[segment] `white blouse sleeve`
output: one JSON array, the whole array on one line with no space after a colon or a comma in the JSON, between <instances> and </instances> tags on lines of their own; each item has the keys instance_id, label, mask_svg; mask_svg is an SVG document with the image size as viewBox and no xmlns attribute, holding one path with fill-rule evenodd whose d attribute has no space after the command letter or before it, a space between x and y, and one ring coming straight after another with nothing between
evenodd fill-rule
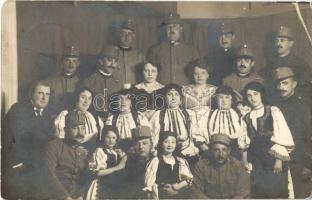
<instances>
[{"instance_id":1,"label":"white blouse sleeve","mask_svg":"<svg viewBox=\"0 0 312 200\"><path fill-rule=\"evenodd\" d=\"M273 156L280 159L284 161L289 160L290 160L289 153L293 150L294 146L294 142L290 131L283 115L279 108L272 106L271 108L273 120L273 135L271 138L271 140L274 144L271 148L269 153Z\"/></svg>"},{"instance_id":2,"label":"white blouse sleeve","mask_svg":"<svg viewBox=\"0 0 312 200\"><path fill-rule=\"evenodd\" d=\"M54 122L55 129L55 133L54 133L57 138L64 138L65 136L65 130L64 132L65 124L65 118L68 113L68 111L66 110L62 110L64 111L61 111L59 115L56 118Z\"/></svg>"},{"instance_id":3,"label":"white blouse sleeve","mask_svg":"<svg viewBox=\"0 0 312 200\"><path fill-rule=\"evenodd\" d=\"M113 115L110 115L107 119L105 123L105 125L112 125Z\"/></svg>"},{"instance_id":4,"label":"white blouse sleeve","mask_svg":"<svg viewBox=\"0 0 312 200\"><path fill-rule=\"evenodd\" d=\"M102 148L97 148L92 155L92 156L89 162L89 170L95 171L102 170L107 168L107 156L103 150Z\"/></svg>"},{"instance_id":5,"label":"white blouse sleeve","mask_svg":"<svg viewBox=\"0 0 312 200\"><path fill-rule=\"evenodd\" d=\"M179 177L181 181L185 180L187 181L189 185L191 185L193 178L193 176L190 170L190 168L186 160L182 158L178 157L177 160L178 158L179 166Z\"/></svg>"},{"instance_id":6,"label":"white blouse sleeve","mask_svg":"<svg viewBox=\"0 0 312 200\"><path fill-rule=\"evenodd\" d=\"M86 114L87 120L87 124L85 124L89 127L87 127L89 130L89 134L93 135L98 133L97 124L96 120L95 119L91 113L87 111Z\"/></svg>"},{"instance_id":7,"label":"white blouse sleeve","mask_svg":"<svg viewBox=\"0 0 312 200\"><path fill-rule=\"evenodd\" d=\"M156 147L158 143L159 137L160 128L159 119L160 115L160 111L156 111L152 117L151 116L150 124L152 135L153 148L154 147Z\"/></svg>"},{"instance_id":8,"label":"white blouse sleeve","mask_svg":"<svg viewBox=\"0 0 312 200\"><path fill-rule=\"evenodd\" d=\"M241 121L241 128L238 134L238 147L243 150L247 149L249 147L250 143L250 139L247 134L247 126L244 120L242 118Z\"/></svg>"},{"instance_id":9,"label":"white blouse sleeve","mask_svg":"<svg viewBox=\"0 0 312 200\"><path fill-rule=\"evenodd\" d=\"M156 180L156 176L158 168L159 161L158 157L156 157L152 159L147 165L144 178L144 186L143 191L147 191L152 192L154 189L156 185L157 188Z\"/></svg>"}]
</instances>

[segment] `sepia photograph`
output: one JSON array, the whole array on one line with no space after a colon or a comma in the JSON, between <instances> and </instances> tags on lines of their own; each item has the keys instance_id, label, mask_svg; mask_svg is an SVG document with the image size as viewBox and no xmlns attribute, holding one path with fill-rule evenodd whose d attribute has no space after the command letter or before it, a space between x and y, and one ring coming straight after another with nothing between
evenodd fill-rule
<instances>
[{"instance_id":1,"label":"sepia photograph","mask_svg":"<svg viewBox=\"0 0 312 200\"><path fill-rule=\"evenodd\" d=\"M9 200L91 200L114 199L312 199L312 2L248 1L46 1L8 0L2 4L1 19L1 198Z\"/></svg>"}]
</instances>

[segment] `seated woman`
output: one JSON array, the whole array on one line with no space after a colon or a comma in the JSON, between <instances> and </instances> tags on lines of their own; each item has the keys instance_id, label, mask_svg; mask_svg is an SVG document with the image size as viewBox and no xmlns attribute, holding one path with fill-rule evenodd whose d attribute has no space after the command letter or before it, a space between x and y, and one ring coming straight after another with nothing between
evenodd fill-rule
<instances>
[{"instance_id":1,"label":"seated woman","mask_svg":"<svg viewBox=\"0 0 312 200\"><path fill-rule=\"evenodd\" d=\"M243 160L247 166L247 158L252 165L252 170L251 174L252 180L252 198L292 198L289 195L289 190L292 191L292 187L287 183L291 183L288 171L288 167L287 164L290 159L289 154L294 147L293 139L290 131L282 113L278 107L268 105L265 96L265 88L261 83L255 82L251 82L245 86L244 95L246 100L252 108L251 112L244 117L247 125L248 135L251 141L247 152L247 157L246 153Z\"/></svg>"},{"instance_id":2,"label":"seated woman","mask_svg":"<svg viewBox=\"0 0 312 200\"><path fill-rule=\"evenodd\" d=\"M132 135L131 130L139 126L139 125L146 126L150 127L150 124L148 120L137 108L136 96L140 92L134 88L129 89L123 89L116 93L111 96L109 104L110 115L106 121L106 125L111 125L117 127L119 134L120 142L120 146L125 152L129 149L131 145Z\"/></svg>"},{"instance_id":3,"label":"seated woman","mask_svg":"<svg viewBox=\"0 0 312 200\"><path fill-rule=\"evenodd\" d=\"M181 156L190 158L191 159L196 159L196 157L199 152L198 148L194 144L193 139L199 138L203 140L206 138L194 135L194 137L191 132L194 120L194 114L192 111L184 109L182 106L182 95L181 86L174 84L169 84L164 88L165 104L164 109L156 111L152 117L150 121L152 129L153 134L152 139L154 146L157 146L160 135L163 131L170 131L175 133L178 139L177 146L177 150Z\"/></svg>"},{"instance_id":4,"label":"seated woman","mask_svg":"<svg viewBox=\"0 0 312 200\"><path fill-rule=\"evenodd\" d=\"M187 162L183 159L177 156L176 155L177 139L176 134L171 132L165 131L166 132L161 132L158 147L158 156L153 158L148 164L146 168L145 177L145 187L142 189L148 193L147 196L152 199L170 199L187 198L187 188L192 182L193 177Z\"/></svg>"},{"instance_id":5,"label":"seated woman","mask_svg":"<svg viewBox=\"0 0 312 200\"><path fill-rule=\"evenodd\" d=\"M102 199L107 199L118 198L118 189L122 180L122 176L119 172L124 169L127 160L127 156L121 149L117 149L118 135L118 131L116 127L111 126L107 125L102 131L101 136L101 147L97 148L93 153L89 162L89 170L94 174L95 178L91 183L88 188L85 199L87 200Z\"/></svg>"},{"instance_id":6,"label":"seated woman","mask_svg":"<svg viewBox=\"0 0 312 200\"><path fill-rule=\"evenodd\" d=\"M236 102L235 94L232 88L225 86L220 86L216 92L216 101L217 105L214 105L215 109L212 112L209 119L208 128L209 134L210 136L221 133L228 135L231 139L231 154L237 159L242 160L242 149L245 149L249 142L247 135L246 125L237 112L232 108L235 108Z\"/></svg>"},{"instance_id":7,"label":"seated woman","mask_svg":"<svg viewBox=\"0 0 312 200\"><path fill-rule=\"evenodd\" d=\"M143 82L140 83L134 86L136 87L134 88L146 90L147 94L147 105L146 110L144 113L149 120L152 115L153 115L156 109L155 101L154 101L156 94L158 90L164 87L165 86L156 81L160 70L160 64L156 64L152 61L148 61L150 62L145 62L141 71L143 78ZM153 95L155 96L153 98L152 94Z\"/></svg>"},{"instance_id":8,"label":"seated woman","mask_svg":"<svg viewBox=\"0 0 312 200\"><path fill-rule=\"evenodd\" d=\"M217 89L217 87L213 85L208 84L207 82L209 78L209 66L204 65L200 60L196 60L196 61L191 62L188 67L188 72L193 83L185 86L184 85L182 89L184 97L185 108L190 109L195 111L199 111L203 109L205 109L205 107L211 107L211 101L214 96Z\"/></svg>"},{"instance_id":9,"label":"seated woman","mask_svg":"<svg viewBox=\"0 0 312 200\"><path fill-rule=\"evenodd\" d=\"M97 122L93 116L88 110L89 109L92 102L92 100L93 94L89 88L85 87L79 87L75 90L74 95L74 102L73 107L69 109L70 110L76 110L82 113L85 115L86 123L86 130L85 141L90 141L93 137L94 141L98 136L98 129L102 129L100 128L103 127L103 123L101 123L101 120L98 124ZM64 129L65 127L65 117L68 113L68 110L64 110L60 112L60 113L56 118L54 123L55 127L55 136L59 138L64 138L65 133Z\"/></svg>"}]
</instances>

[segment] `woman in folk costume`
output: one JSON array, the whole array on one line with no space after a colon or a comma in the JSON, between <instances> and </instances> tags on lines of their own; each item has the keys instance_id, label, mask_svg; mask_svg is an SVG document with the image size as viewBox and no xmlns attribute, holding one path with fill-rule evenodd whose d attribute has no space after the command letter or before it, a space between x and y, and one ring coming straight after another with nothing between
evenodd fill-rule
<instances>
[{"instance_id":1,"label":"woman in folk costume","mask_svg":"<svg viewBox=\"0 0 312 200\"><path fill-rule=\"evenodd\" d=\"M125 152L130 148L131 144L132 137L131 130L141 125L150 127L150 124L148 120L145 115L138 111L138 102L136 102L136 98L140 91L134 88L128 89L123 89L116 93L111 96L109 102L109 109L111 114L106 121L106 125L110 125L118 127L120 142L120 146Z\"/></svg>"},{"instance_id":2,"label":"woman in folk costume","mask_svg":"<svg viewBox=\"0 0 312 200\"><path fill-rule=\"evenodd\" d=\"M153 61L147 61L149 62L145 62L140 71L143 77L143 82L139 83L140 84L135 85L135 88L145 90L147 94L147 100L146 110L144 113L149 120L154 113L156 109L155 98L158 93L158 90L164 87L165 86L157 81L158 74L161 69L160 64L157 64Z\"/></svg>"},{"instance_id":3,"label":"woman in folk costume","mask_svg":"<svg viewBox=\"0 0 312 200\"><path fill-rule=\"evenodd\" d=\"M87 190L85 199L88 200L107 199L118 198L118 195L121 188L119 188L120 184L122 180L122 174L119 172L124 169L127 160L127 156L122 150L117 148L118 138L119 138L118 129L115 127L107 125L102 131L101 136L100 144L101 146L96 149L91 156L89 163L89 169L92 174L94 179L91 182Z\"/></svg>"},{"instance_id":4,"label":"woman in folk costume","mask_svg":"<svg viewBox=\"0 0 312 200\"><path fill-rule=\"evenodd\" d=\"M207 83L209 76L209 66L206 66L201 60L197 60L190 63L187 69L187 73L190 79L193 83L182 87L182 90L184 98L184 107L191 110L195 112L195 118L196 116L195 125L191 128L193 128L192 132L198 135L196 142L196 146L200 146L202 150L207 150L209 141L208 132L208 127L207 127L209 115L211 110L211 104L212 100L215 96L215 94L217 87L213 85Z\"/></svg>"},{"instance_id":5,"label":"woman in folk costume","mask_svg":"<svg viewBox=\"0 0 312 200\"><path fill-rule=\"evenodd\" d=\"M162 131L169 131L174 132L177 136L178 141L177 146L177 151L185 158L192 164L198 159L197 156L200 150L194 145L192 132L191 132L194 120L194 115L193 111L187 110L182 107L182 94L181 87L176 84L168 84L164 89L164 95L165 101L164 109L156 111L152 117L150 121L153 132L153 136L152 138L154 146L158 145L158 140Z\"/></svg>"},{"instance_id":6,"label":"woman in folk costume","mask_svg":"<svg viewBox=\"0 0 312 200\"><path fill-rule=\"evenodd\" d=\"M86 133L85 140L96 140L98 136L98 130L100 130L102 126L103 128L103 124L99 119L99 124L90 112L88 111L92 102L93 93L92 92L89 88L85 87L77 87L77 88L74 93L74 101L73 108L68 109L80 112L84 115L85 115L86 123ZM55 126L55 133L56 137L60 138L64 138L65 132L64 130L65 126L65 117L68 113L69 111L68 110L64 110L57 116L54 122Z\"/></svg>"},{"instance_id":7,"label":"woman in folk costume","mask_svg":"<svg viewBox=\"0 0 312 200\"><path fill-rule=\"evenodd\" d=\"M240 160L242 159L242 149L245 149L248 144L249 144L249 140L247 136L247 132L245 122L241 118L239 114L233 109L235 107L236 103L235 93L234 93L233 89L227 86L220 86L216 92L216 105L213 106L217 108L212 111L212 112L209 118L208 127L209 135L220 134L218 133L227 134L231 139L231 155Z\"/></svg>"},{"instance_id":8,"label":"woman in folk costume","mask_svg":"<svg viewBox=\"0 0 312 200\"><path fill-rule=\"evenodd\" d=\"M294 149L294 143L291 133L280 109L274 106L270 106L265 99L265 87L260 83L252 82L247 84L244 91L244 95L247 101L252 108L251 112L244 117L247 125L248 135L251 141L247 152L248 161L252 163L252 198L291 198L293 194L292 183L289 171L287 164L290 159L289 154L292 149ZM247 164L247 159L244 159L245 164Z\"/></svg>"},{"instance_id":9,"label":"woman in folk costume","mask_svg":"<svg viewBox=\"0 0 312 200\"><path fill-rule=\"evenodd\" d=\"M158 149L158 156L154 157L148 164L146 168L145 177L145 181L143 190L147 192L147 196L151 199L173 199L184 198L184 199L188 197L188 186L191 185L193 177L189 167L187 161L180 157L176 156L176 150L178 141L176 134L168 131L160 132L160 137L157 149Z\"/></svg>"}]
</instances>

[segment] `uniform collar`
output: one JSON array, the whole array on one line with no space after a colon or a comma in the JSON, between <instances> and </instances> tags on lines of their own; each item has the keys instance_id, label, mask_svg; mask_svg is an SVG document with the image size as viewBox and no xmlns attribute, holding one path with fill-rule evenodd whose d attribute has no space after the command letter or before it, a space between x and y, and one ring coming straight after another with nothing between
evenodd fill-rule
<instances>
[{"instance_id":1,"label":"uniform collar","mask_svg":"<svg viewBox=\"0 0 312 200\"><path fill-rule=\"evenodd\" d=\"M105 72L101 69L98 69L98 72L103 75L109 77L113 74L112 73L110 74Z\"/></svg>"}]
</instances>

